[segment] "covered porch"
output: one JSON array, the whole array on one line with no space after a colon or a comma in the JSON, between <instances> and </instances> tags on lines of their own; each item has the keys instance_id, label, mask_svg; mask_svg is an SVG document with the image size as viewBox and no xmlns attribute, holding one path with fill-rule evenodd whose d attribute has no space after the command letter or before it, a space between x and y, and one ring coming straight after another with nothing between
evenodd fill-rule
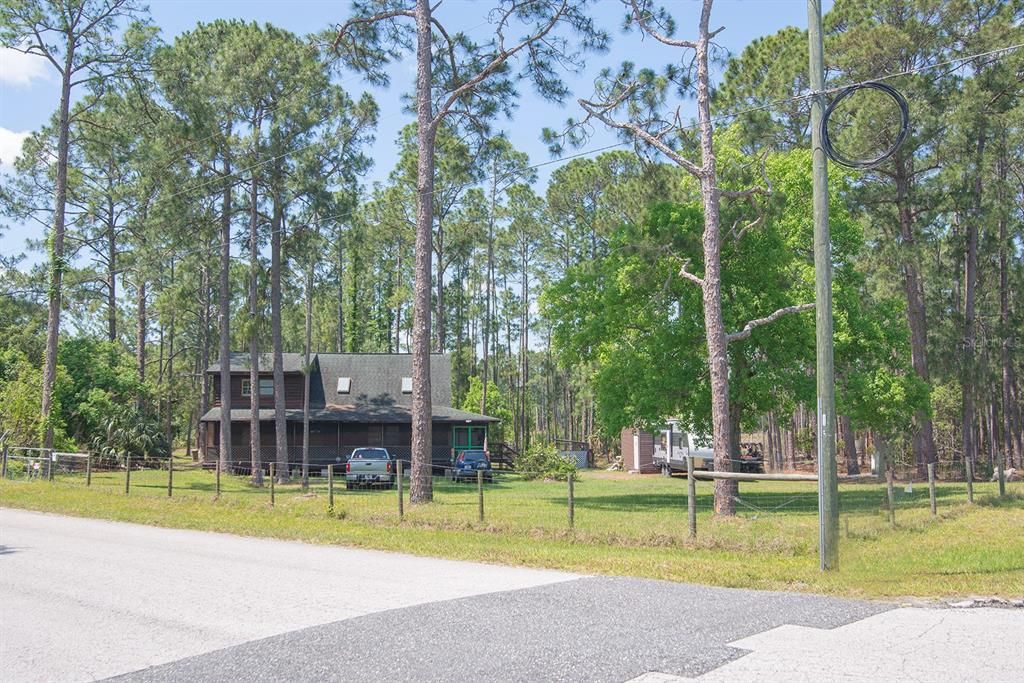
<instances>
[{"instance_id":1,"label":"covered porch","mask_svg":"<svg viewBox=\"0 0 1024 683\"><path fill-rule=\"evenodd\" d=\"M333 420L311 419L309 426L309 464L315 470L345 463L354 449L362 447L384 447L395 458L411 463L411 423L378 422L364 423ZM488 444L488 424L497 420L465 418L457 423L444 419L432 421L431 460L435 467L443 469L464 449L485 449ZM248 411L232 410L231 451L228 459L234 472L248 472L251 468L251 431ZM288 463L291 469L301 468L303 460L303 426L301 411L288 411L287 422ZM260 411L259 441L261 460L266 465L277 460L276 435L273 411ZM207 420L204 464L211 467L219 460L220 430L219 414Z\"/></svg>"}]
</instances>

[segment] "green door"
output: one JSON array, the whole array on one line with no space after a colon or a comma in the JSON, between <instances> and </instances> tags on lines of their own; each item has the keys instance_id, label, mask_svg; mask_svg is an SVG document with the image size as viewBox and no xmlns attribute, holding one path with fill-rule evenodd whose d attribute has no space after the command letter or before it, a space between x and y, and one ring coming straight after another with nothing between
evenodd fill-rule
<instances>
[{"instance_id":1,"label":"green door","mask_svg":"<svg viewBox=\"0 0 1024 683\"><path fill-rule=\"evenodd\" d=\"M471 449L484 449L486 433L486 426L457 426L453 428L453 445L456 456L464 450Z\"/></svg>"}]
</instances>

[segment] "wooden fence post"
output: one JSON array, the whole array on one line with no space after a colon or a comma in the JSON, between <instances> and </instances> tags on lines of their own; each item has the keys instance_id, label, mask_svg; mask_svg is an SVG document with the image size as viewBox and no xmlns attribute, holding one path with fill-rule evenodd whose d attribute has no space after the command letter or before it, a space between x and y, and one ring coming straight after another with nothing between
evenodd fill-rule
<instances>
[{"instance_id":1,"label":"wooden fence post","mask_svg":"<svg viewBox=\"0 0 1024 683\"><path fill-rule=\"evenodd\" d=\"M480 523L484 521L484 504L483 481L483 470L477 470L478 506L478 515Z\"/></svg>"},{"instance_id":2,"label":"wooden fence post","mask_svg":"<svg viewBox=\"0 0 1024 683\"><path fill-rule=\"evenodd\" d=\"M3 447L2 454L2 465L0 465L0 478L6 479L8 470L8 466L9 448L6 442Z\"/></svg>"},{"instance_id":3,"label":"wooden fence post","mask_svg":"<svg viewBox=\"0 0 1024 683\"><path fill-rule=\"evenodd\" d=\"M168 498L172 497L173 483L173 455L169 455L168 460L168 473L167 492Z\"/></svg>"},{"instance_id":4,"label":"wooden fence post","mask_svg":"<svg viewBox=\"0 0 1024 683\"><path fill-rule=\"evenodd\" d=\"M328 511L333 514L334 508L334 465L329 463L328 468Z\"/></svg>"},{"instance_id":5,"label":"wooden fence post","mask_svg":"<svg viewBox=\"0 0 1024 683\"><path fill-rule=\"evenodd\" d=\"M125 458L126 466L125 489L125 496L129 495L130 489L131 458L131 454L126 454Z\"/></svg>"},{"instance_id":6,"label":"wooden fence post","mask_svg":"<svg viewBox=\"0 0 1024 683\"><path fill-rule=\"evenodd\" d=\"M570 530L574 528L574 473L570 472L568 476L568 497L567 501L568 515L568 522Z\"/></svg>"},{"instance_id":7,"label":"wooden fence post","mask_svg":"<svg viewBox=\"0 0 1024 683\"><path fill-rule=\"evenodd\" d=\"M974 465L973 458L966 458L966 470L967 474L966 478L968 501L971 505L974 503L974 493L973 489L974 471Z\"/></svg>"},{"instance_id":8,"label":"wooden fence post","mask_svg":"<svg viewBox=\"0 0 1024 683\"><path fill-rule=\"evenodd\" d=\"M271 462L269 465L270 491L270 504L272 508L275 504L275 463Z\"/></svg>"},{"instance_id":9,"label":"wooden fence post","mask_svg":"<svg viewBox=\"0 0 1024 683\"><path fill-rule=\"evenodd\" d=\"M927 464L928 480L929 488L930 508L931 516L936 516L937 512L936 490L935 471L936 463L932 462Z\"/></svg>"},{"instance_id":10,"label":"wooden fence post","mask_svg":"<svg viewBox=\"0 0 1024 683\"><path fill-rule=\"evenodd\" d=\"M693 474L694 460L693 456L687 455L687 477L688 499L688 510L689 536L694 539L697 533L696 516L696 481Z\"/></svg>"},{"instance_id":11,"label":"wooden fence post","mask_svg":"<svg viewBox=\"0 0 1024 683\"><path fill-rule=\"evenodd\" d=\"M895 528L895 504L894 481L893 471L891 467L886 470L887 490L888 512L889 523L891 527Z\"/></svg>"},{"instance_id":12,"label":"wooden fence post","mask_svg":"<svg viewBox=\"0 0 1024 683\"><path fill-rule=\"evenodd\" d=\"M215 494L216 498L219 498L221 493L221 464L219 460L216 463L215 471L216 477L215 490Z\"/></svg>"},{"instance_id":13,"label":"wooden fence post","mask_svg":"<svg viewBox=\"0 0 1024 683\"><path fill-rule=\"evenodd\" d=\"M400 520L404 518L403 476L403 461L399 459L396 463L396 475L397 479L396 484L397 493L398 513Z\"/></svg>"},{"instance_id":14,"label":"wooden fence post","mask_svg":"<svg viewBox=\"0 0 1024 683\"><path fill-rule=\"evenodd\" d=\"M48 464L47 475L47 479L52 482L54 478L54 453L52 449L46 449L47 460Z\"/></svg>"},{"instance_id":15,"label":"wooden fence post","mask_svg":"<svg viewBox=\"0 0 1024 683\"><path fill-rule=\"evenodd\" d=\"M86 486L89 487L91 486L91 476L92 472L91 463L92 461L91 456L91 452L88 451L86 461Z\"/></svg>"}]
</instances>

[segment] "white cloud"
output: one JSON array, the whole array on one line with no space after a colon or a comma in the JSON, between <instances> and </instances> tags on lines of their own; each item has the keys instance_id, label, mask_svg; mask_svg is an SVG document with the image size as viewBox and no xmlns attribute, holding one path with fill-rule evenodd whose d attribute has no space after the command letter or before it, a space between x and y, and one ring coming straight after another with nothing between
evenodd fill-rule
<instances>
[{"instance_id":1,"label":"white cloud","mask_svg":"<svg viewBox=\"0 0 1024 683\"><path fill-rule=\"evenodd\" d=\"M18 86L25 86L37 79L47 79L49 75L49 66L45 58L35 55L28 55L12 48L2 47L0 51L0 83Z\"/></svg>"},{"instance_id":2,"label":"white cloud","mask_svg":"<svg viewBox=\"0 0 1024 683\"><path fill-rule=\"evenodd\" d=\"M0 165L8 167L13 166L15 160L20 153L24 140L31 134L30 131L20 132L12 131L0 126Z\"/></svg>"}]
</instances>

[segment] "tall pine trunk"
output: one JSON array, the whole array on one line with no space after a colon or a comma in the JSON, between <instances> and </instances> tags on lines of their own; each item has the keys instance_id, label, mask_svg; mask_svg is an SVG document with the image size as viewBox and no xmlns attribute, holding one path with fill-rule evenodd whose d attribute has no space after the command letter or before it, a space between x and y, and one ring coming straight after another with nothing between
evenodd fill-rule
<instances>
[{"instance_id":1,"label":"tall pine trunk","mask_svg":"<svg viewBox=\"0 0 1024 683\"><path fill-rule=\"evenodd\" d=\"M897 153L895 167L897 195L896 201L903 258L904 288L907 299L907 314L911 337L911 360L914 371L922 381L929 384L929 373L927 353L927 328L923 281L918 268L918 258L915 252L916 241L913 226L913 211L909 189L911 175L907 166L909 162ZM913 438L914 456L919 475L924 477L926 464L936 460L932 421L926 412L922 411L914 415L917 428Z\"/></svg>"},{"instance_id":2,"label":"tall pine trunk","mask_svg":"<svg viewBox=\"0 0 1024 683\"><path fill-rule=\"evenodd\" d=\"M431 8L428 0L416 0L415 16L417 31L417 85L416 89L418 130L417 201L412 355L413 377L412 412L412 478L409 497L412 503L428 502L432 500L432 408L430 364L431 322L431 265L432 247L435 125L433 120L432 85L432 39Z\"/></svg>"},{"instance_id":3,"label":"tall pine trunk","mask_svg":"<svg viewBox=\"0 0 1024 683\"><path fill-rule=\"evenodd\" d=\"M259 385L259 372L260 360L259 356L258 293L258 199L257 180L254 174L251 179L250 191L249 258L249 281L248 298L249 320L250 404L250 463L252 480L255 485L262 485L262 458L259 410L261 399Z\"/></svg>"},{"instance_id":4,"label":"tall pine trunk","mask_svg":"<svg viewBox=\"0 0 1024 683\"><path fill-rule=\"evenodd\" d=\"M70 107L72 66L75 53L74 44L69 38L62 73L61 93L59 113L57 157L55 186L53 231L49 236L49 261L50 273L48 293L47 329L41 398L42 444L43 448L53 448L54 434L51 412L57 367L57 358L62 302L62 282L65 265L64 243L65 239L65 216L67 197L67 181L70 129L69 111Z\"/></svg>"},{"instance_id":5,"label":"tall pine trunk","mask_svg":"<svg viewBox=\"0 0 1024 683\"><path fill-rule=\"evenodd\" d=\"M167 408L165 427L165 438L169 447L173 448L173 436L174 390L176 386L173 374L175 350L175 343L176 309L172 306L170 312L168 339L167 374L167 394L166 398ZM175 284L175 261L173 256L170 261L170 288L172 292Z\"/></svg>"},{"instance_id":6,"label":"tall pine trunk","mask_svg":"<svg viewBox=\"0 0 1024 683\"><path fill-rule=\"evenodd\" d=\"M282 234L284 230L284 210L281 185L283 181L281 168L282 158L278 151L278 145L272 145L275 159L272 180L274 193L271 226L271 324L272 330L275 439L278 481L283 482L290 481L290 475L285 406L285 398L281 309L282 304L281 269L282 253Z\"/></svg>"},{"instance_id":7,"label":"tall pine trunk","mask_svg":"<svg viewBox=\"0 0 1024 683\"><path fill-rule=\"evenodd\" d=\"M714 466L717 471L731 471L731 460L733 449L730 423L727 342L722 311L721 272L720 254L721 248L719 194L717 183L717 168L713 142L713 125L711 117L708 53L710 40L709 24L711 5L710 0L705 0L700 21L700 31L696 49L698 114L700 129L701 166L700 189L704 217L703 238L704 272L702 290L711 390ZM716 480L714 486L714 514L731 516L735 514L735 498L738 488L735 481Z\"/></svg>"},{"instance_id":8,"label":"tall pine trunk","mask_svg":"<svg viewBox=\"0 0 1024 683\"><path fill-rule=\"evenodd\" d=\"M304 364L303 432L302 453L302 485L305 490L309 485L309 444L310 422L311 349L312 313L312 293L314 282L314 261L311 253L307 265L305 293L304 349L305 353Z\"/></svg>"},{"instance_id":9,"label":"tall pine trunk","mask_svg":"<svg viewBox=\"0 0 1024 683\"><path fill-rule=\"evenodd\" d=\"M107 203L107 221L106 230L107 252L107 332L108 340L113 343L117 341L117 307L116 288L117 256L116 241L117 241L113 199L109 192L113 190L108 188Z\"/></svg>"},{"instance_id":10,"label":"tall pine trunk","mask_svg":"<svg viewBox=\"0 0 1024 683\"><path fill-rule=\"evenodd\" d=\"M394 353L400 353L402 326L402 317L403 307L400 297L396 297L395 324L395 340ZM401 282L402 266L402 247L400 244L397 250L396 265L396 275Z\"/></svg>"},{"instance_id":11,"label":"tall pine trunk","mask_svg":"<svg viewBox=\"0 0 1024 683\"><path fill-rule=\"evenodd\" d=\"M148 321L147 314L147 300L146 285L142 268L139 268L137 275L138 280L136 286L136 310L137 314L136 325L136 361L137 377L140 385L145 381L146 373L146 350ZM141 407L142 395L137 398Z\"/></svg>"},{"instance_id":12,"label":"tall pine trunk","mask_svg":"<svg viewBox=\"0 0 1024 683\"><path fill-rule=\"evenodd\" d=\"M201 282L200 287L201 293L199 366L197 370L199 381L199 392L197 412L197 442L200 458L204 463L206 459L208 424L201 419L209 411L209 380L207 371L210 361L210 281L208 260L204 258L201 265Z\"/></svg>"},{"instance_id":13,"label":"tall pine trunk","mask_svg":"<svg viewBox=\"0 0 1024 683\"><path fill-rule=\"evenodd\" d=\"M231 211L232 190L231 167L229 159L225 158L223 179L219 268L219 379L220 383L219 464L221 471L228 471L230 464L232 443L231 434L231 410L232 406L231 393L230 346L231 341L230 324ZM226 127L229 132L231 127L230 122Z\"/></svg>"},{"instance_id":14,"label":"tall pine trunk","mask_svg":"<svg viewBox=\"0 0 1024 683\"><path fill-rule=\"evenodd\" d=\"M489 345L492 323L492 297L494 269L494 235L497 188L498 162L495 158L492 173L491 204L488 219L487 248L487 259L485 273L485 306L484 327L482 335L482 391L480 407L480 414L486 414L487 396L489 380Z\"/></svg>"},{"instance_id":15,"label":"tall pine trunk","mask_svg":"<svg viewBox=\"0 0 1024 683\"><path fill-rule=\"evenodd\" d=\"M337 240L336 264L337 270L337 290L336 309L337 321L335 347L337 353L343 353L345 349L344 310L344 285L343 281L344 271L344 245L340 234Z\"/></svg>"},{"instance_id":16,"label":"tall pine trunk","mask_svg":"<svg viewBox=\"0 0 1024 683\"><path fill-rule=\"evenodd\" d=\"M528 298L529 288L525 250L521 265L521 285L520 346L519 350L520 358L520 415L521 423L520 432L524 451L529 448L527 400L527 386L529 374L528 359L529 314L528 309L529 305Z\"/></svg>"},{"instance_id":17,"label":"tall pine trunk","mask_svg":"<svg viewBox=\"0 0 1024 683\"><path fill-rule=\"evenodd\" d=\"M445 348L446 316L444 293L445 295L444 278L445 271L444 264L444 232L443 221L439 219L437 239L434 245L436 249L436 319L436 353L443 353Z\"/></svg>"},{"instance_id":18,"label":"tall pine trunk","mask_svg":"<svg viewBox=\"0 0 1024 683\"><path fill-rule=\"evenodd\" d=\"M999 281L1001 344L1000 358L1001 362L1002 444L1005 466L1014 467L1012 380L1012 354L1014 331L1010 321L1008 266L1010 243L1007 231L1009 208L1004 205L1005 200L1002 196L1006 180L1007 166L1005 136L1000 151L997 168L1000 192L999 235Z\"/></svg>"},{"instance_id":19,"label":"tall pine trunk","mask_svg":"<svg viewBox=\"0 0 1024 683\"><path fill-rule=\"evenodd\" d=\"M976 463L979 445L975 438L975 399L976 387L975 376L976 352L975 299L977 279L978 259L979 223L982 219L981 199L982 195L982 177L983 161L986 138L983 125L978 136L974 168L975 178L973 185L973 203L971 215L967 222L966 244L964 269L965 283L961 386L963 402L962 407L962 447L965 460Z\"/></svg>"}]
</instances>

